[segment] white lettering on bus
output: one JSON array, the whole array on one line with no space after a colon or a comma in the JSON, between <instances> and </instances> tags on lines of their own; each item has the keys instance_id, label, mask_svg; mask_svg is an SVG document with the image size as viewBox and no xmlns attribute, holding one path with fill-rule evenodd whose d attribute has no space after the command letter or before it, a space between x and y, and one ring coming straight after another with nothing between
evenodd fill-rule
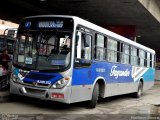
<instances>
[{"instance_id":1,"label":"white lettering on bus","mask_svg":"<svg viewBox=\"0 0 160 120\"><path fill-rule=\"evenodd\" d=\"M62 28L63 26L63 21L42 21L38 23L38 27L41 28Z\"/></svg>"},{"instance_id":2,"label":"white lettering on bus","mask_svg":"<svg viewBox=\"0 0 160 120\"><path fill-rule=\"evenodd\" d=\"M127 69L124 71L120 70L116 70L117 66L112 66L110 74L110 76L114 76L116 80L117 79L119 78L117 77L124 76L129 76L130 75L130 71Z\"/></svg>"},{"instance_id":3,"label":"white lettering on bus","mask_svg":"<svg viewBox=\"0 0 160 120\"><path fill-rule=\"evenodd\" d=\"M96 68L96 72L105 73L105 68Z\"/></svg>"},{"instance_id":4,"label":"white lettering on bus","mask_svg":"<svg viewBox=\"0 0 160 120\"><path fill-rule=\"evenodd\" d=\"M44 84L51 84L51 81L49 81L37 80L37 83Z\"/></svg>"}]
</instances>

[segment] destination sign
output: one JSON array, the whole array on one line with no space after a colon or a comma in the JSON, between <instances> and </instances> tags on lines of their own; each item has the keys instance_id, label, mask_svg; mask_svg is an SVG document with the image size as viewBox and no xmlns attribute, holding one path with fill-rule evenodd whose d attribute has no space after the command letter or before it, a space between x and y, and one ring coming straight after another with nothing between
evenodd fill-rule
<instances>
[{"instance_id":1,"label":"destination sign","mask_svg":"<svg viewBox=\"0 0 160 120\"><path fill-rule=\"evenodd\" d=\"M36 17L34 18L30 18L24 19L21 23L19 27L19 31L17 32L20 32L24 30L53 30L57 29L61 30L59 29L64 30L73 30L73 25L74 23L72 18L55 17Z\"/></svg>"},{"instance_id":2,"label":"destination sign","mask_svg":"<svg viewBox=\"0 0 160 120\"><path fill-rule=\"evenodd\" d=\"M38 28L62 28L63 27L63 23L65 22L62 21L42 21L38 22Z\"/></svg>"}]
</instances>

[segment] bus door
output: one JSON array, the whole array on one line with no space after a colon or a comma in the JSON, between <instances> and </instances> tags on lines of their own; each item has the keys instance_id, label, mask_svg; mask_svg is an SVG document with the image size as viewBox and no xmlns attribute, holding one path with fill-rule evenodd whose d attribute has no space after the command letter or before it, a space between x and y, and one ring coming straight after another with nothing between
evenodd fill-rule
<instances>
[{"instance_id":1,"label":"bus door","mask_svg":"<svg viewBox=\"0 0 160 120\"><path fill-rule=\"evenodd\" d=\"M72 94L71 98L72 102L87 100L90 98L90 94L91 90L90 91L89 86L92 84L91 79L91 68L92 50L92 39L94 38L92 34L88 32L82 31L77 31L76 35L75 48L75 59L73 72L72 81Z\"/></svg>"}]
</instances>

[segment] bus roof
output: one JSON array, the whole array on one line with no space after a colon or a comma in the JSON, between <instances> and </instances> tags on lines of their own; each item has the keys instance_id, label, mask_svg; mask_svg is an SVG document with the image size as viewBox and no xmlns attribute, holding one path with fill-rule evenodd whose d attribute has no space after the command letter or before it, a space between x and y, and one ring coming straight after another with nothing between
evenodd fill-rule
<instances>
[{"instance_id":1,"label":"bus roof","mask_svg":"<svg viewBox=\"0 0 160 120\"><path fill-rule=\"evenodd\" d=\"M74 23L77 25L79 24L87 27L94 30L106 35L112 37L121 41L127 43L136 47L152 53L153 54L155 54L155 52L152 48L151 50L150 48L140 44L129 39L117 34L106 29L95 24L83 19L76 16L60 15L36 15L38 16L33 16L25 17L24 19L32 18L43 17L59 17L72 18L74 19Z\"/></svg>"}]
</instances>

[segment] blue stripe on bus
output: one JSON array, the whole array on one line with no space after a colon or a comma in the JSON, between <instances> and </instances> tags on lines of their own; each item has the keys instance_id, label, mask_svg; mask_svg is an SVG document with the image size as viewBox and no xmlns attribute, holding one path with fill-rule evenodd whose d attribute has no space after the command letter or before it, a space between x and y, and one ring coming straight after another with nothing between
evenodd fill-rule
<instances>
[{"instance_id":1,"label":"blue stripe on bus","mask_svg":"<svg viewBox=\"0 0 160 120\"><path fill-rule=\"evenodd\" d=\"M86 68L79 68L73 69L72 83L73 87L75 85L86 85L93 84L96 79L96 78L101 77L105 79L106 83L110 84L115 83L127 83L136 82L134 78L133 77L133 72L132 74L133 67L129 65L119 64L108 63L102 62L101 63L95 62L90 67ZM152 68L148 69L147 67L146 69L147 71L141 76L138 78L143 77L144 81L153 81L154 79L154 69ZM142 71L145 71L145 69L142 69ZM139 75L138 73L137 77ZM140 72L141 74L141 71Z\"/></svg>"},{"instance_id":2,"label":"blue stripe on bus","mask_svg":"<svg viewBox=\"0 0 160 120\"><path fill-rule=\"evenodd\" d=\"M145 79L143 80L147 82L155 80L155 69L153 68L152 68L148 69L148 70L144 75L143 73L142 78Z\"/></svg>"}]
</instances>

